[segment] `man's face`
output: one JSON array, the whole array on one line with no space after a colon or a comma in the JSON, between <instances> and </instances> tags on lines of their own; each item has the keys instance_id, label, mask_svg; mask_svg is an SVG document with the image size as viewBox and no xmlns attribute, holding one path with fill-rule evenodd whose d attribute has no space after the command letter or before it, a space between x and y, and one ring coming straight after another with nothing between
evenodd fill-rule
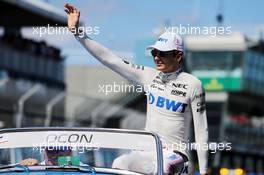
<instances>
[{"instance_id":1,"label":"man's face","mask_svg":"<svg viewBox=\"0 0 264 175\"><path fill-rule=\"evenodd\" d=\"M177 52L178 51L167 51L165 52L154 49L154 50L151 51L151 53L154 59L154 61L156 65L156 69L165 73L167 73L175 71L180 67L180 62L182 58L181 57Z\"/></svg>"},{"instance_id":2,"label":"man's face","mask_svg":"<svg viewBox=\"0 0 264 175\"><path fill-rule=\"evenodd\" d=\"M45 150L45 164L48 165L52 166L56 165L54 166L58 165L58 157L63 156L70 156L72 155L72 151L70 150L47 150L49 149Z\"/></svg>"}]
</instances>

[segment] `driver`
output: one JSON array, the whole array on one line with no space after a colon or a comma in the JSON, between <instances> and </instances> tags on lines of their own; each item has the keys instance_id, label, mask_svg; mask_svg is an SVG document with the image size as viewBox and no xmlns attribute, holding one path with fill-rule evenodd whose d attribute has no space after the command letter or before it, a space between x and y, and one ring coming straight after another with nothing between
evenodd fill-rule
<instances>
[{"instance_id":1,"label":"driver","mask_svg":"<svg viewBox=\"0 0 264 175\"><path fill-rule=\"evenodd\" d=\"M44 153L44 161L40 162L36 159L32 158L25 159L20 162L20 165L25 166L43 165L52 166L57 166L58 164L58 158L62 156L72 156L72 150L68 148L64 148L64 147L62 148L45 148Z\"/></svg>"},{"instance_id":2,"label":"driver","mask_svg":"<svg viewBox=\"0 0 264 175\"><path fill-rule=\"evenodd\" d=\"M162 140L162 143L168 151L168 156L164 154L165 163L164 168L166 174L175 174L173 170L179 159L183 160L188 154L190 148L187 149L189 133L191 130L190 124L193 120L196 145L198 148L208 144L208 131L205 100L205 93L200 80L194 76L183 71L182 66L184 55L184 50L183 41L181 37L175 33L166 32L160 36L154 45L148 47L151 51L156 68L155 69L130 63L116 55L108 49L79 31L78 25L80 16L80 11L70 4L65 4L65 10L68 15L68 29L73 32L76 38L90 54L103 64L127 79L144 87L147 97L147 109L146 130L157 133ZM197 149L199 167L201 175L207 174L207 169L208 149ZM118 165L127 162L120 160Z\"/></svg>"}]
</instances>

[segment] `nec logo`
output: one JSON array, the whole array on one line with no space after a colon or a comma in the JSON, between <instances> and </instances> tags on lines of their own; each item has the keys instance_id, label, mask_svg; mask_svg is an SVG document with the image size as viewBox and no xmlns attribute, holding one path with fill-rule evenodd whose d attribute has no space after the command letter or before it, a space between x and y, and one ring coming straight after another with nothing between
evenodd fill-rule
<instances>
[{"instance_id":1,"label":"nec logo","mask_svg":"<svg viewBox=\"0 0 264 175\"><path fill-rule=\"evenodd\" d=\"M158 41L162 42L166 42L165 43L169 40L164 38L159 38Z\"/></svg>"},{"instance_id":2,"label":"nec logo","mask_svg":"<svg viewBox=\"0 0 264 175\"><path fill-rule=\"evenodd\" d=\"M182 113L184 113L187 106L187 104L179 102L177 102L173 100L167 99L161 96L158 96L156 100L155 97L151 92L148 97L148 100L149 104L153 104L157 107L161 108L165 108L166 109L174 112L178 111Z\"/></svg>"},{"instance_id":3,"label":"nec logo","mask_svg":"<svg viewBox=\"0 0 264 175\"><path fill-rule=\"evenodd\" d=\"M183 84L177 83L178 84L173 83L172 86L176 88L180 88L187 89L188 85L187 84Z\"/></svg>"}]
</instances>

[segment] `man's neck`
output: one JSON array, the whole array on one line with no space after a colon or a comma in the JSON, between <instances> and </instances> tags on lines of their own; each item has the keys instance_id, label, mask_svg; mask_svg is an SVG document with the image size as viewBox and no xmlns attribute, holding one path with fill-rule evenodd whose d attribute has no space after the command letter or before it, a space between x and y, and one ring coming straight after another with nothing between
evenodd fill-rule
<instances>
[{"instance_id":1,"label":"man's neck","mask_svg":"<svg viewBox=\"0 0 264 175\"><path fill-rule=\"evenodd\" d=\"M170 71L161 71L162 73L167 74L176 73L182 71L182 67L180 66L178 67L177 68Z\"/></svg>"}]
</instances>

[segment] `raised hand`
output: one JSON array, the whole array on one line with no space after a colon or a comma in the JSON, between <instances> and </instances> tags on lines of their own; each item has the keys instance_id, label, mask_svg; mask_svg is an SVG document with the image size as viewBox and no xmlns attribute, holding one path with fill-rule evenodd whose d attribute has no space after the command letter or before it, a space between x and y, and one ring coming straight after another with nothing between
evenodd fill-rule
<instances>
[{"instance_id":1,"label":"raised hand","mask_svg":"<svg viewBox=\"0 0 264 175\"><path fill-rule=\"evenodd\" d=\"M80 11L77 9L72 5L68 3L67 2L64 6L65 10L64 8L65 11L68 15L68 26L69 30L73 32L74 31L76 31L77 27L78 29L80 15Z\"/></svg>"}]
</instances>

